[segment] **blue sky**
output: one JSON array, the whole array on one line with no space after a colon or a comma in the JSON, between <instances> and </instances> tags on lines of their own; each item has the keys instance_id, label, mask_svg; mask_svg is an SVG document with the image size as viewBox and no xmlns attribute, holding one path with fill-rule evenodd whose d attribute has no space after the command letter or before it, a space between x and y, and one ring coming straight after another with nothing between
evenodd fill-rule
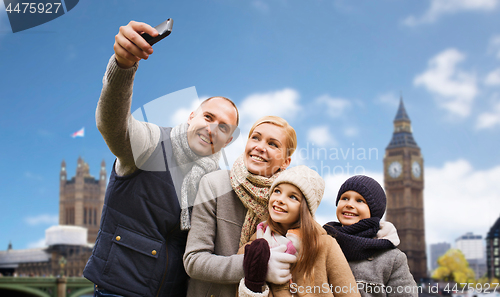
<instances>
[{"instance_id":1,"label":"blue sky","mask_svg":"<svg viewBox=\"0 0 500 297\"><path fill-rule=\"evenodd\" d=\"M44 231L58 221L59 173L61 161L66 160L69 177L74 176L78 155L90 164L91 175L98 176L100 162L104 159L109 173L114 159L95 126L95 110L107 61L113 52L114 37L120 26L134 20L156 25L170 17L175 21L172 35L157 44L149 60L141 61L135 82L133 110L159 97L194 85L200 98L221 95L232 99L240 106L242 136L225 151L231 163L242 151L249 126L259 115L274 114L285 118L297 129L299 148L292 164L304 164L323 169L321 173L327 182L327 191L317 214L319 222L335 220L334 203L337 190L354 168L383 182L383 155L392 135L393 121L401 93L412 124L415 138L425 158L425 215L427 243L451 242L468 231L483 235L500 215L500 137L500 0L390 0L368 1L328 0L292 1L283 0L151 1L114 0L110 1L81 0L73 10L50 22L22 32L12 33L5 10L0 11L0 98L2 105L0 120L2 145L0 181L0 250L6 249L10 240L16 250L43 245ZM167 123L175 124L186 118L194 102L182 102L165 111ZM338 152L338 158L314 157L314 151L321 148ZM69 135L85 126L85 137L73 139ZM357 153L371 150L378 153L359 158Z\"/></svg>"}]
</instances>

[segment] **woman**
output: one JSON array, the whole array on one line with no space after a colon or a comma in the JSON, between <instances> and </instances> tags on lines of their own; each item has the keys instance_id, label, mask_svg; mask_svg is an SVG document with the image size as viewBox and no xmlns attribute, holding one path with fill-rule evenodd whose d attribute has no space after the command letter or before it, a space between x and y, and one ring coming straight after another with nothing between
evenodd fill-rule
<instances>
[{"instance_id":1,"label":"woman","mask_svg":"<svg viewBox=\"0 0 500 297\"><path fill-rule=\"evenodd\" d=\"M267 219L268 215L267 205L270 187L281 171L285 170L289 165L297 143L295 130L283 119L275 116L267 116L258 120L251 128L244 153L234 163L231 171L217 171L204 176L200 182L197 196L192 215L191 226L184 256L184 264L187 273L191 277L188 288L188 296L236 296L238 282L244 277L243 267L243 255L236 255L238 248L248 242L251 235L255 232L257 224ZM293 261L296 257L283 254L284 260ZM280 280L286 282L288 277Z\"/></svg>"}]
</instances>

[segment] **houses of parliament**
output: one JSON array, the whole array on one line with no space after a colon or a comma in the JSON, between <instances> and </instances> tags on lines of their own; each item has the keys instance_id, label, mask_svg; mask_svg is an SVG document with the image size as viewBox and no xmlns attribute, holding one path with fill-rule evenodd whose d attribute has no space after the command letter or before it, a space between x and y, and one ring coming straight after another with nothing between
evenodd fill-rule
<instances>
[{"instance_id":1,"label":"houses of parliament","mask_svg":"<svg viewBox=\"0 0 500 297\"><path fill-rule=\"evenodd\" d=\"M80 156L77 161L76 175L68 180L66 168L66 162L62 160L59 179L59 226L53 226L46 230L46 248L40 248L21 250L14 250L10 243L6 251L0 251L0 273L7 276L11 275L28 276L54 276L58 275L75 276L82 276L83 269L90 255L98 233L101 214L103 206L107 180L105 161L101 162L99 177L95 178L89 174L89 166Z\"/></svg>"}]
</instances>

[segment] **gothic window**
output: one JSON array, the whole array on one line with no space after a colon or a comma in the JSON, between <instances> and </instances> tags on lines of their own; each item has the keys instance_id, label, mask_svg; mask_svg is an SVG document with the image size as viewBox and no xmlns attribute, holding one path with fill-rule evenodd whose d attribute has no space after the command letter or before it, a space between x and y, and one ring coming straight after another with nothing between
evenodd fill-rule
<instances>
[{"instance_id":1,"label":"gothic window","mask_svg":"<svg viewBox=\"0 0 500 297\"><path fill-rule=\"evenodd\" d=\"M84 222L83 222L85 226L87 223L87 208L84 208Z\"/></svg>"},{"instance_id":2,"label":"gothic window","mask_svg":"<svg viewBox=\"0 0 500 297\"><path fill-rule=\"evenodd\" d=\"M96 219L97 215L97 211L98 210L94 209L94 225L97 225L97 220Z\"/></svg>"}]
</instances>

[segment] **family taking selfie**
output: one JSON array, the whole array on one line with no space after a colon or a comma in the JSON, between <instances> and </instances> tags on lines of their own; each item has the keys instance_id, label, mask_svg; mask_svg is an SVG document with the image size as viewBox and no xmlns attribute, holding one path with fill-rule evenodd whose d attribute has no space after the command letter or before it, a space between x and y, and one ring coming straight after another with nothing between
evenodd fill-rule
<instances>
[{"instance_id":1,"label":"family taking selfie","mask_svg":"<svg viewBox=\"0 0 500 297\"><path fill-rule=\"evenodd\" d=\"M116 158L107 187L99 232L91 255L84 270L84 276L94 284L94 296L166 296L170 297L300 296L417 296L416 283L410 271L405 253L398 249L400 242L396 225L384 220L388 200L382 186L372 177L361 175L351 176L341 184L328 186L335 189L336 205L323 203L322 207L329 210L328 223L323 226L316 220L316 212L325 194L325 180L317 171L305 165L290 166L297 148L303 142L285 117L270 114L255 120L247 135L242 133L244 148L227 170L220 169L219 162L226 158L222 151L238 137L240 117L237 105L230 98L215 96L204 100L181 122L172 127L164 127L132 117L131 109L134 80L141 60L147 60L153 53L152 45L172 32L172 22L156 29L145 23L132 21L121 28L115 38L114 50L103 77L103 85L96 112L97 126L109 149ZM163 112L165 117L174 118L168 107Z\"/></svg>"}]
</instances>

